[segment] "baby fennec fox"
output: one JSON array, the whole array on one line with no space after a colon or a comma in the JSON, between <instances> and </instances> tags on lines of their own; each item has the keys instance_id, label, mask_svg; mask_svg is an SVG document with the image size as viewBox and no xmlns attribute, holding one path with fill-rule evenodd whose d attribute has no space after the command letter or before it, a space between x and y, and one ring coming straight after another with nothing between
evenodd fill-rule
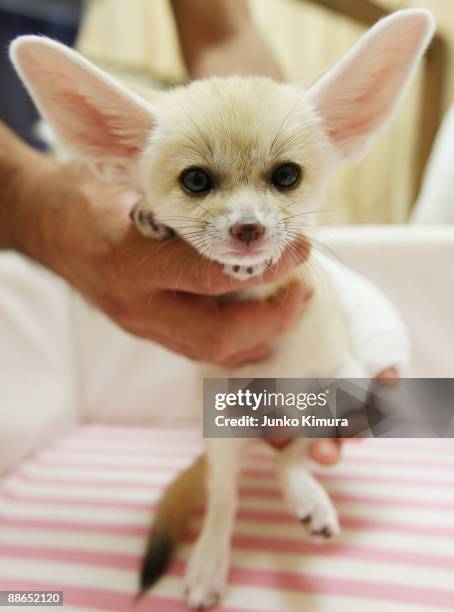
<instances>
[{"instance_id":1,"label":"baby fennec fox","mask_svg":"<svg viewBox=\"0 0 454 612\"><path fill-rule=\"evenodd\" d=\"M15 40L10 57L42 114L66 146L79 157L85 159L103 180L128 182L140 196L131 216L142 234L160 240L175 232L207 258L224 264L226 274L242 279L257 275L276 263L295 239L305 234L308 215L321 206L328 178L336 164L361 157L372 140L393 115L432 36L434 25L431 15L421 9L396 12L373 27L334 68L330 69L307 92L295 85L277 83L265 78L236 76L204 80L153 95L152 103L127 89L66 47L45 38L27 36ZM206 472L207 507L202 529L187 566L185 583L188 605L202 610L215 603L223 591L228 570L230 541L237 502L237 480L243 447L248 443L243 439L206 439L206 456L189 469L167 490L159 507L142 572L142 590L149 586L163 573L173 548L184 530L197 486ZM248 365L228 371L217 368L206 368L210 377L361 377L369 374L353 350L351 334L339 303L339 294L323 261L312 254L298 272L316 289L295 327L275 340L272 357L260 365ZM326 540L340 532L336 512L326 492L309 472L305 440L295 440L278 456L277 471L289 504L313 540ZM265 299L282 287L282 283L238 292L229 299Z\"/></svg>"}]
</instances>

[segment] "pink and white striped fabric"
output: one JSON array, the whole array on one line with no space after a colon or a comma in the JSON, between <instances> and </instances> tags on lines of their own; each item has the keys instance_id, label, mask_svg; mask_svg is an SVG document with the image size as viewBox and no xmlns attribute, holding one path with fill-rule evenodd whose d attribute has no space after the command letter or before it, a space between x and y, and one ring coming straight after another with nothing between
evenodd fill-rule
<instances>
[{"instance_id":1,"label":"pink and white striped fabric","mask_svg":"<svg viewBox=\"0 0 454 612\"><path fill-rule=\"evenodd\" d=\"M336 467L318 472L339 508L343 534L338 543L320 547L305 543L301 526L287 511L274 478L272 451L261 444L253 449L242 473L240 506L234 537L230 585L218 612L365 612L427 612L454 609L454 440L369 440L357 445L346 445L344 460ZM200 452L201 442L197 429L126 428L117 426L83 425L21 464L0 483L0 590L17 589L64 590L65 610L87 610L175 612L185 610L181 595L181 580L190 547L201 521L196 515L193 528L167 574L149 595L135 605L138 571L154 505L163 487Z\"/></svg>"}]
</instances>

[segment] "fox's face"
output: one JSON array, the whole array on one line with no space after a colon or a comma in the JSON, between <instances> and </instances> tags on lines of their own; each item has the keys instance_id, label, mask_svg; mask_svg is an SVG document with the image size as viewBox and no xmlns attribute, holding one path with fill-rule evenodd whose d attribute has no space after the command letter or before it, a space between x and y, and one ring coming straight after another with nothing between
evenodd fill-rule
<instances>
[{"instance_id":1,"label":"fox's face","mask_svg":"<svg viewBox=\"0 0 454 612\"><path fill-rule=\"evenodd\" d=\"M196 82L187 87L175 89L156 102L156 126L141 158L139 180L146 195L142 208L150 206L158 221L175 230L205 256L222 263L254 270L260 265L277 261L285 247L295 239L308 220L306 216L319 204L328 158L328 144L319 120L302 91L293 86L280 84L264 78L231 77Z\"/></svg>"},{"instance_id":2,"label":"fox's face","mask_svg":"<svg viewBox=\"0 0 454 612\"><path fill-rule=\"evenodd\" d=\"M91 164L104 179L125 181L137 190L140 200L135 219L143 233L160 237L164 226L172 229L208 258L226 264L228 272L241 277L261 273L266 266L276 261L293 240L304 233L312 214L321 204L327 178L337 163L361 157L370 143L395 113L406 87L433 34L434 18L425 10L408 10L398 12L381 21L364 36L343 59L308 90L258 77L237 77L209 79L154 95L152 103L134 94L71 50L49 39L32 36L21 37L12 44L11 55L14 64L40 111L66 146Z\"/></svg>"}]
</instances>

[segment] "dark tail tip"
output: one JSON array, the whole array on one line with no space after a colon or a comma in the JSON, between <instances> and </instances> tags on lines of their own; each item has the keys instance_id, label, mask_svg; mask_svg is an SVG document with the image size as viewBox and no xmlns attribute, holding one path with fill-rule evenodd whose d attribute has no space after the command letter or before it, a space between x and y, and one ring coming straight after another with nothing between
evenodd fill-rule
<instances>
[{"instance_id":1,"label":"dark tail tip","mask_svg":"<svg viewBox=\"0 0 454 612\"><path fill-rule=\"evenodd\" d=\"M168 566L171 559L175 544L170 535L166 533L155 533L151 538L146 551L141 570L140 579L140 594L142 594L158 580L164 573Z\"/></svg>"}]
</instances>

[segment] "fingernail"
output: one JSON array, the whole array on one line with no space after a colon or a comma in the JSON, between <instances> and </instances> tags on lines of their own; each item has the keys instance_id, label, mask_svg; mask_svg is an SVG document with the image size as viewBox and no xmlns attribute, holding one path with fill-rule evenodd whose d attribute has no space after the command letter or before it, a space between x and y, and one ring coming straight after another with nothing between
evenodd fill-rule
<instances>
[{"instance_id":1,"label":"fingernail","mask_svg":"<svg viewBox=\"0 0 454 612\"><path fill-rule=\"evenodd\" d=\"M251 361L260 361L266 358L270 355L270 349L266 346L259 346L261 347L257 347L250 352L246 357L244 362Z\"/></svg>"},{"instance_id":2,"label":"fingernail","mask_svg":"<svg viewBox=\"0 0 454 612\"><path fill-rule=\"evenodd\" d=\"M262 361L268 357L269 357L271 351L266 345L262 345L258 347L255 347L248 352L244 352L229 359L227 363L224 364L228 367L237 367L247 363L254 362Z\"/></svg>"},{"instance_id":3,"label":"fingernail","mask_svg":"<svg viewBox=\"0 0 454 612\"><path fill-rule=\"evenodd\" d=\"M320 463L328 464L336 461L338 457L339 453L339 449L333 442L328 440L323 440L325 441L320 441L315 444L312 450L311 455L314 460Z\"/></svg>"}]
</instances>

